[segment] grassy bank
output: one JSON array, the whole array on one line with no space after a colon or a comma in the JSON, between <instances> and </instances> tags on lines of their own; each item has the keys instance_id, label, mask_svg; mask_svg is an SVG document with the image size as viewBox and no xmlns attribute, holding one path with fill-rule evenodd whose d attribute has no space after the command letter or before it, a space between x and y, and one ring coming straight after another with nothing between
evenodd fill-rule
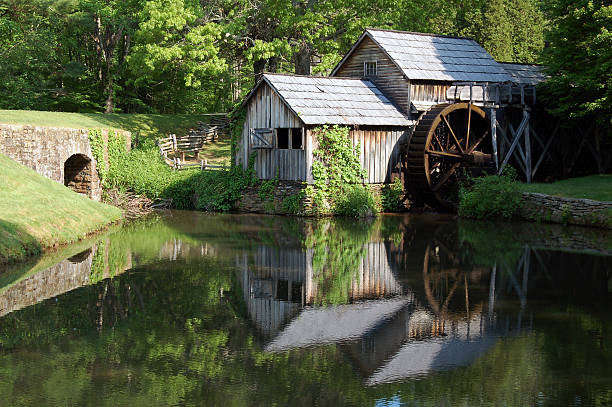
<instances>
[{"instance_id":1,"label":"grassy bank","mask_svg":"<svg viewBox=\"0 0 612 407\"><path fill-rule=\"evenodd\" d=\"M473 179L461 187L458 211L460 216L468 218L497 220L504 219L517 219L608 228L612 228L612 210L608 204L599 202L612 202L612 175L595 175L565 180L547 184L538 183L526 184L517 181L515 171L510 171L502 176L489 175ZM584 202L579 199L588 199L596 202ZM529 195L525 192L543 194L543 195Z\"/></svg>"},{"instance_id":2,"label":"grassy bank","mask_svg":"<svg viewBox=\"0 0 612 407\"><path fill-rule=\"evenodd\" d=\"M76 193L58 183L45 178L34 171L0 154L0 213L0 263L23 260L28 256L42 252L44 248L76 241L114 221L120 219L121 211L114 207L95 202L84 196Z\"/></svg>"},{"instance_id":3,"label":"grassy bank","mask_svg":"<svg viewBox=\"0 0 612 407\"><path fill-rule=\"evenodd\" d=\"M183 134L190 128L196 126L199 121L208 122L209 116L205 115L188 114L178 115L144 114L113 114L91 113L76 113L20 110L0 110L0 123L75 128L109 128L126 130L144 137L152 137L156 138L170 133Z\"/></svg>"},{"instance_id":4,"label":"grassy bank","mask_svg":"<svg viewBox=\"0 0 612 407\"><path fill-rule=\"evenodd\" d=\"M524 192L530 192L541 193L554 196L589 199L599 201L612 201L612 174L605 174L603 175L594 175L558 181L553 183L542 183L520 184L519 189Z\"/></svg>"}]
</instances>

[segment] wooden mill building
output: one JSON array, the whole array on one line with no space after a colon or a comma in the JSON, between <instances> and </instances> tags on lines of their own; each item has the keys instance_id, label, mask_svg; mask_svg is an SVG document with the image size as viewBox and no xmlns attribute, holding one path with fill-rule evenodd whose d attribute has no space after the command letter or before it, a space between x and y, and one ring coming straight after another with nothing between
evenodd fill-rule
<instances>
[{"instance_id":1,"label":"wooden mill building","mask_svg":"<svg viewBox=\"0 0 612 407\"><path fill-rule=\"evenodd\" d=\"M328 77L264 74L245 99L246 117L236 158L245 168L252 153L256 152L255 169L259 178L312 182L311 169L316 142L312 133L313 128L323 125L345 125L350 127L350 136L355 146L359 145L360 162L367 172L365 183L385 183L401 171L403 147L411 142L413 129L424 114L439 106L467 102L460 108L467 113L467 136L462 138L456 127L453 134L458 141L457 145L439 149L438 157L445 156L462 163L478 161L483 157L499 166L498 149L491 142L473 145L482 132L497 145L495 115L489 113L504 106L520 103L524 106L535 101L534 85L544 76L529 66L501 64L472 39L374 29L367 29ZM450 127L465 126L463 117L448 123ZM427 125L437 125L442 119L439 115L430 119ZM417 164L405 163L406 167L425 166L422 155ZM430 187L435 187L435 181L426 176ZM454 164L449 166L451 176L458 166ZM442 116L448 119L450 113L443 112ZM413 177L415 184L422 181ZM427 144L421 139L416 143ZM530 89L526 83L532 81Z\"/></svg>"}]
</instances>

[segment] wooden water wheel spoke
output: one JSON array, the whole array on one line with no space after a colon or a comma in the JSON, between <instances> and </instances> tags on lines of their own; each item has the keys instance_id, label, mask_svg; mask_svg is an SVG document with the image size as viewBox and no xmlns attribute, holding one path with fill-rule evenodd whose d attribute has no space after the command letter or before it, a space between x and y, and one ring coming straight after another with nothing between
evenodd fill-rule
<instances>
[{"instance_id":1,"label":"wooden water wheel spoke","mask_svg":"<svg viewBox=\"0 0 612 407\"><path fill-rule=\"evenodd\" d=\"M467 152L470 153L472 153L484 139L488 136L489 130L487 130L478 140L475 144L470 147Z\"/></svg>"},{"instance_id":2,"label":"wooden water wheel spoke","mask_svg":"<svg viewBox=\"0 0 612 407\"><path fill-rule=\"evenodd\" d=\"M445 115L441 115L442 118L448 129L454 140L456 145L462 153L464 151L461 145L459 140L455 134L448 120Z\"/></svg>"},{"instance_id":3,"label":"wooden water wheel spoke","mask_svg":"<svg viewBox=\"0 0 612 407\"><path fill-rule=\"evenodd\" d=\"M444 149L444 146L440 140L437 134L434 133L434 136L436 140L438 143L439 148L442 150Z\"/></svg>"},{"instance_id":4,"label":"wooden water wheel spoke","mask_svg":"<svg viewBox=\"0 0 612 407\"><path fill-rule=\"evenodd\" d=\"M407 148L411 163L405 167L407 187L415 199L436 208L444 210L455 210L458 199L458 182L468 175L477 175L485 168L489 168L493 163L492 144L483 142L490 137L490 122L482 109L469 103L455 103L453 104L440 104L423 113L417 123Z\"/></svg>"},{"instance_id":5,"label":"wooden water wheel spoke","mask_svg":"<svg viewBox=\"0 0 612 407\"><path fill-rule=\"evenodd\" d=\"M459 162L455 163L451 167L437 183L436 185L432 187L432 191L438 191L450 178L453 175L460 164Z\"/></svg>"}]
</instances>

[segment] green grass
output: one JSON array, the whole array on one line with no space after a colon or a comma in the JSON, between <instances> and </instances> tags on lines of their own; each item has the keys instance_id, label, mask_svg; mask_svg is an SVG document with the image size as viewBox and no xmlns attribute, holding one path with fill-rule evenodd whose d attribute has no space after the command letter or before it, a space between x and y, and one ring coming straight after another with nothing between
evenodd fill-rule
<instances>
[{"instance_id":1,"label":"green grass","mask_svg":"<svg viewBox=\"0 0 612 407\"><path fill-rule=\"evenodd\" d=\"M594 175L584 177L568 179L547 184L543 183L521 184L520 189L525 192L534 192L557 196L575 198L585 198L600 201L612 201L612 174Z\"/></svg>"},{"instance_id":2,"label":"green grass","mask_svg":"<svg viewBox=\"0 0 612 407\"><path fill-rule=\"evenodd\" d=\"M198 122L208 122L210 116L193 114L173 115L149 114L113 114L91 113L77 113L19 110L0 110L0 123L11 124L19 124L54 127L83 128L110 128L130 131L134 138L137 134L144 138L158 139L172 133L179 135L185 135L189 129L197 126ZM200 159L207 159L209 163L216 164L229 163L230 159L231 143L229 136L221 136L217 141L206 144L204 150L199 154Z\"/></svg>"},{"instance_id":3,"label":"green grass","mask_svg":"<svg viewBox=\"0 0 612 407\"><path fill-rule=\"evenodd\" d=\"M0 226L0 263L23 260L28 256L39 253L45 248L76 241L116 220L121 219L121 211L117 208L93 201L82 195L77 194L61 184L45 178L34 171L0 154Z\"/></svg>"},{"instance_id":4,"label":"green grass","mask_svg":"<svg viewBox=\"0 0 612 407\"><path fill-rule=\"evenodd\" d=\"M139 134L143 137L160 137L172 133L179 135L185 134L188 129L196 126L199 121L207 122L209 116L193 114L173 115L149 114L113 114L91 113L76 113L20 110L0 110L0 123L13 124L20 124L55 127L84 128L112 128L130 131L134 135Z\"/></svg>"}]
</instances>

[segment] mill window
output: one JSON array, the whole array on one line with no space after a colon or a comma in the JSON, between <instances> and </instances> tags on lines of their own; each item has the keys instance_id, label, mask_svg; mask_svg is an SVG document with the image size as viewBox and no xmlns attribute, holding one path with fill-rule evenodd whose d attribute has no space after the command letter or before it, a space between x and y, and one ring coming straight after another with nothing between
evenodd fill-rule
<instances>
[{"instance_id":1,"label":"mill window","mask_svg":"<svg viewBox=\"0 0 612 407\"><path fill-rule=\"evenodd\" d=\"M367 62L364 62L364 76L366 77L373 76L377 76L377 62L375 61L371 61Z\"/></svg>"},{"instance_id":2,"label":"mill window","mask_svg":"<svg viewBox=\"0 0 612 407\"><path fill-rule=\"evenodd\" d=\"M303 149L303 145L302 128L276 128L276 149Z\"/></svg>"}]
</instances>

